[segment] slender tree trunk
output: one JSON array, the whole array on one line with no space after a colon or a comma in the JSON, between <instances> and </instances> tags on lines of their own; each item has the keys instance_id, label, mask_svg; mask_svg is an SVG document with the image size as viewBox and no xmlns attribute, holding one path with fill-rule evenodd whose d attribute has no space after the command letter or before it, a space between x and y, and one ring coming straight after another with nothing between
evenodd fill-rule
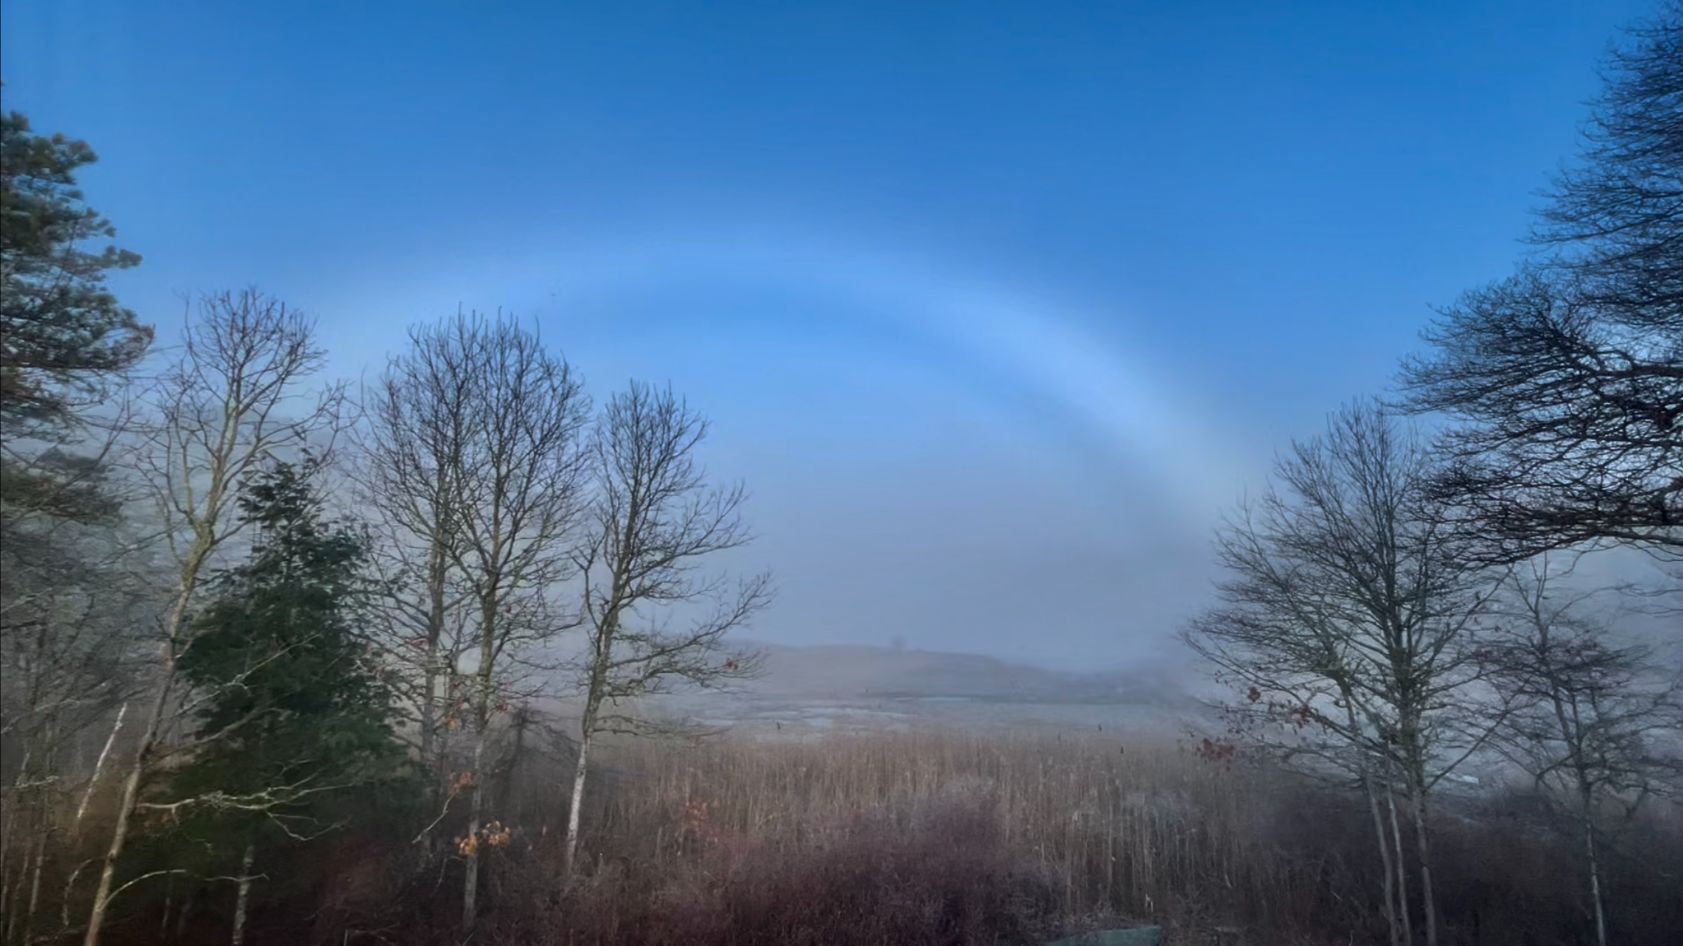
<instances>
[{"instance_id":1,"label":"slender tree trunk","mask_svg":"<svg viewBox=\"0 0 1683 946\"><path fill-rule=\"evenodd\" d=\"M160 936L159 942L167 942L169 938L169 931L173 908L176 878L173 873L166 877L166 891L159 928Z\"/></svg>"},{"instance_id":2,"label":"slender tree trunk","mask_svg":"<svg viewBox=\"0 0 1683 946\"><path fill-rule=\"evenodd\" d=\"M20 789L5 807L20 809L12 824L15 835L12 846L14 856L7 862L7 886L0 908L4 916L4 929L0 936L6 942L26 942L29 937L28 916L32 914L45 840L51 829L44 787L36 786L26 792ZM30 755L26 754L25 767L20 769L17 780L20 787L31 782Z\"/></svg>"},{"instance_id":3,"label":"slender tree trunk","mask_svg":"<svg viewBox=\"0 0 1683 946\"><path fill-rule=\"evenodd\" d=\"M38 908L44 861L50 838L53 832L50 823L44 814L32 862L30 886L27 907L22 919L21 928L22 939L25 943L31 940L34 927L34 919Z\"/></svg>"},{"instance_id":4,"label":"slender tree trunk","mask_svg":"<svg viewBox=\"0 0 1683 946\"><path fill-rule=\"evenodd\" d=\"M600 707L606 692L606 684L626 583L624 575L616 569L609 600L591 642L592 665L586 693L586 701L580 724L580 739L563 853L563 878L570 880L582 821L582 803L585 790L589 752Z\"/></svg>"},{"instance_id":5,"label":"slender tree trunk","mask_svg":"<svg viewBox=\"0 0 1683 946\"><path fill-rule=\"evenodd\" d=\"M464 929L470 929L475 921L477 909L477 893L480 853L477 841L481 825L483 798L483 786L480 774L486 739L486 735L482 728L476 741L473 759L473 782L470 797L469 819L466 836L471 846L466 858L464 871L462 924Z\"/></svg>"},{"instance_id":6,"label":"slender tree trunk","mask_svg":"<svg viewBox=\"0 0 1683 946\"><path fill-rule=\"evenodd\" d=\"M1589 885L1598 946L1607 946L1605 907L1600 874L1599 853L1594 834L1594 785L1586 768L1584 740L1585 726L1574 702L1570 710L1562 696L1552 664L1544 664L1549 671L1550 697L1563 740L1570 749L1570 757L1580 800L1579 815L1584 837ZM1540 631L1544 655L1548 654L1548 632L1545 625Z\"/></svg>"},{"instance_id":7,"label":"slender tree trunk","mask_svg":"<svg viewBox=\"0 0 1683 946\"><path fill-rule=\"evenodd\" d=\"M563 878L571 878L582 819L582 806L586 783L589 751L592 742L593 714L587 707L585 722L582 727L574 775L563 854Z\"/></svg>"},{"instance_id":8,"label":"slender tree trunk","mask_svg":"<svg viewBox=\"0 0 1683 946\"><path fill-rule=\"evenodd\" d=\"M18 901L22 895L22 880L27 871L27 848L16 872L16 879L12 880L12 872L8 869L6 876L8 885L0 893L0 910L4 915L4 925L0 929L0 940L10 944L14 939L15 927L21 912L18 908Z\"/></svg>"},{"instance_id":9,"label":"slender tree trunk","mask_svg":"<svg viewBox=\"0 0 1683 946\"><path fill-rule=\"evenodd\" d=\"M83 941L83 946L98 946L114 880L117 863L124 849L146 768L158 740L175 680L176 643L195 587L198 573L210 551L210 540L201 531L185 563L180 587L167 618L162 664L162 675L150 714L137 746L134 759L124 780L111 841L103 860Z\"/></svg>"},{"instance_id":10,"label":"slender tree trunk","mask_svg":"<svg viewBox=\"0 0 1683 946\"><path fill-rule=\"evenodd\" d=\"M166 677L166 683L160 686L150 719L143 733L134 759L124 780L111 842L104 857L89 915L88 924L83 942L84 946L97 946L108 906L117 863L124 849L146 766L160 728L160 718L164 709L169 683ZM168 674L173 677L173 668Z\"/></svg>"},{"instance_id":11,"label":"slender tree trunk","mask_svg":"<svg viewBox=\"0 0 1683 946\"><path fill-rule=\"evenodd\" d=\"M250 890L252 879L251 873L254 860L255 844L248 840L242 855L230 941L230 946L242 946L244 941Z\"/></svg>"},{"instance_id":12,"label":"slender tree trunk","mask_svg":"<svg viewBox=\"0 0 1683 946\"><path fill-rule=\"evenodd\" d=\"M435 767L437 715L437 686L439 674L438 653L443 634L445 619L445 583L447 563L443 543L435 539L429 550L427 585L429 594L427 638L424 656L423 689L421 712L420 754L423 767Z\"/></svg>"},{"instance_id":13,"label":"slender tree trunk","mask_svg":"<svg viewBox=\"0 0 1683 946\"><path fill-rule=\"evenodd\" d=\"M84 946L98 946L103 923L107 911L117 863L124 849L147 763L155 745L173 676L173 665L166 672L165 682L160 686L148 724L142 733L135 757L124 780L111 841L103 860L83 942Z\"/></svg>"},{"instance_id":14,"label":"slender tree trunk","mask_svg":"<svg viewBox=\"0 0 1683 946\"><path fill-rule=\"evenodd\" d=\"M1408 774L1409 792L1418 850L1422 905L1426 929L1426 946L1438 946L1437 915L1431 869L1428 815L1428 810L1422 778L1417 766L1412 765Z\"/></svg>"},{"instance_id":15,"label":"slender tree trunk","mask_svg":"<svg viewBox=\"0 0 1683 946\"><path fill-rule=\"evenodd\" d=\"M1586 789L1582 794L1581 813L1587 862L1589 884L1596 930L1596 943L1600 946L1607 946L1606 918L1601 876L1599 850L1595 838L1592 795Z\"/></svg>"},{"instance_id":16,"label":"slender tree trunk","mask_svg":"<svg viewBox=\"0 0 1683 946\"><path fill-rule=\"evenodd\" d=\"M11 924L17 913L13 905L14 888L9 856L0 865L0 914L4 915L0 922L0 941L10 942L12 938ZM6 807L11 807L9 803Z\"/></svg>"},{"instance_id":17,"label":"slender tree trunk","mask_svg":"<svg viewBox=\"0 0 1683 946\"><path fill-rule=\"evenodd\" d=\"M481 625L480 664L478 668L475 716L478 728L473 759L473 779L467 838L471 847L464 873L463 900L463 929L471 929L475 921L477 908L477 892L481 852L478 844L484 803L484 753L489 735L496 636L496 599L493 593L481 598Z\"/></svg>"},{"instance_id":18,"label":"slender tree trunk","mask_svg":"<svg viewBox=\"0 0 1683 946\"><path fill-rule=\"evenodd\" d=\"M436 649L429 645L423 659L425 663L420 711L419 760L422 770L436 771L434 760L436 755L435 744L436 722L435 715L437 674L436 669Z\"/></svg>"},{"instance_id":19,"label":"slender tree trunk","mask_svg":"<svg viewBox=\"0 0 1683 946\"><path fill-rule=\"evenodd\" d=\"M8 852L3 852L7 855L0 859L0 912L5 917L0 920L0 941L11 942L11 921L17 914L12 905L14 887L11 877L11 859ZM9 803L2 807L9 808L14 807Z\"/></svg>"},{"instance_id":20,"label":"slender tree trunk","mask_svg":"<svg viewBox=\"0 0 1683 946\"><path fill-rule=\"evenodd\" d=\"M512 793L518 768L523 760L525 735L530 723L530 719L523 708L513 716L512 722L513 742L506 767L502 770L497 787L497 808L500 818L506 822L514 820L513 805L514 801Z\"/></svg>"},{"instance_id":21,"label":"slender tree trunk","mask_svg":"<svg viewBox=\"0 0 1683 946\"><path fill-rule=\"evenodd\" d=\"M1379 805L1377 789L1374 782L1371 763L1364 754L1358 754L1357 761L1360 778L1367 798L1382 866L1384 910L1391 946L1405 946L1398 918L1391 850ZM1352 734L1358 734L1362 731L1354 710L1353 696L1346 690L1343 694L1347 720Z\"/></svg>"},{"instance_id":22,"label":"slender tree trunk","mask_svg":"<svg viewBox=\"0 0 1683 946\"><path fill-rule=\"evenodd\" d=\"M106 763L124 720L129 704L126 700L120 707L112 728L96 760L96 764L77 808L71 828L70 840L73 844L79 836L79 829L96 789Z\"/></svg>"},{"instance_id":23,"label":"slender tree trunk","mask_svg":"<svg viewBox=\"0 0 1683 946\"><path fill-rule=\"evenodd\" d=\"M587 776L589 752L595 731L599 710L605 694L605 687L619 610L617 589L614 603L608 608L596 639L593 643L592 665L580 727L580 738L563 852L563 879L571 878L582 821L582 805ZM620 581L616 579L615 588L620 587Z\"/></svg>"},{"instance_id":24,"label":"slender tree trunk","mask_svg":"<svg viewBox=\"0 0 1683 946\"><path fill-rule=\"evenodd\" d=\"M71 926L71 907L75 885L82 872L93 861L89 859L79 863L71 871L64 884L59 903L60 917L60 928L57 938L61 940L68 937Z\"/></svg>"},{"instance_id":25,"label":"slender tree trunk","mask_svg":"<svg viewBox=\"0 0 1683 946\"><path fill-rule=\"evenodd\" d=\"M25 743L23 756L13 783L10 798L0 805L0 913L5 914L0 936L7 942L11 941L15 922L18 915L17 901L21 894L21 885L27 872L29 844L27 840L28 835L20 826L29 807L25 802L26 788L32 768L35 739L32 735ZM23 849L21 853L17 852L20 842ZM19 836L25 837L25 841L19 842Z\"/></svg>"},{"instance_id":26,"label":"slender tree trunk","mask_svg":"<svg viewBox=\"0 0 1683 946\"><path fill-rule=\"evenodd\" d=\"M198 887L190 881L181 906L177 914L174 935L174 941L179 943L184 939L186 928L191 916Z\"/></svg>"},{"instance_id":27,"label":"slender tree trunk","mask_svg":"<svg viewBox=\"0 0 1683 946\"><path fill-rule=\"evenodd\" d=\"M1387 925L1391 946L1403 946L1402 932L1398 917L1393 860L1377 795L1377 791L1370 777L1364 773L1363 779L1382 867L1383 910Z\"/></svg>"},{"instance_id":28,"label":"slender tree trunk","mask_svg":"<svg viewBox=\"0 0 1683 946\"><path fill-rule=\"evenodd\" d=\"M1398 913L1401 921L1403 942L1413 944L1412 920L1408 889L1408 874L1403 839L1397 807L1390 761L1387 761L1386 803L1395 859Z\"/></svg>"}]
</instances>

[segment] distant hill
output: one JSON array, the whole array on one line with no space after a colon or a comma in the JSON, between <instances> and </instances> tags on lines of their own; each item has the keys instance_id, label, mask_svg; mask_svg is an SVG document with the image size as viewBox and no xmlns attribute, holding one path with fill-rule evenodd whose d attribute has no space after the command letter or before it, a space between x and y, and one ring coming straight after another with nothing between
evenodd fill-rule
<instances>
[{"instance_id":1,"label":"distant hill","mask_svg":"<svg viewBox=\"0 0 1683 946\"><path fill-rule=\"evenodd\" d=\"M758 694L800 698L964 698L994 702L1180 705L1189 701L1185 691L1166 671L1071 673L1014 663L984 655L856 645L812 646L758 645L765 655L765 675L744 687Z\"/></svg>"},{"instance_id":2,"label":"distant hill","mask_svg":"<svg viewBox=\"0 0 1683 946\"><path fill-rule=\"evenodd\" d=\"M946 726L1022 726L1166 732L1195 712L1197 706L1168 669L1072 673L1024 665L989 656L883 647L759 645L765 657L764 674L725 691L688 691L659 698L650 709L714 726L795 734L814 731L898 729L930 724Z\"/></svg>"}]
</instances>

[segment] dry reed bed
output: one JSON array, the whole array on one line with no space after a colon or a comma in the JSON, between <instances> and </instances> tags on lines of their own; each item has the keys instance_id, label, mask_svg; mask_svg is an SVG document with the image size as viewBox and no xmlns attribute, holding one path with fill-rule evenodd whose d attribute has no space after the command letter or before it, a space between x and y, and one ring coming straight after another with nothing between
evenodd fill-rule
<instances>
[{"instance_id":1,"label":"dry reed bed","mask_svg":"<svg viewBox=\"0 0 1683 946\"><path fill-rule=\"evenodd\" d=\"M635 864L655 870L736 848L741 856L791 855L832 845L866 820L910 837L937 831L951 809L979 812L1015 867L1050 891L1064 917L1098 916L1242 918L1278 928L1302 927L1324 912L1351 871L1331 871L1338 852L1280 843L1281 804L1303 791L1271 773L1234 768L1172 744L1128 744L1100 736L1053 736L1043 733L915 732L826 737L805 742L726 739L689 744L634 743L617 747L611 756L614 772L585 821L593 826L584 848L600 864Z\"/></svg>"},{"instance_id":2,"label":"dry reed bed","mask_svg":"<svg viewBox=\"0 0 1683 946\"><path fill-rule=\"evenodd\" d=\"M1238 927L1244 946L1380 942L1376 859L1365 813L1350 790L1317 785L1265 765L1208 757L1190 747L1111 736L979 730L827 735L813 740L626 741L604 747L602 772L588 795L580 873L570 884L561 880L556 827L565 816L566 758L532 755L511 774L495 815L515 828L515 842L486 853L485 908L475 944L876 946L1040 943L1067 932L1129 918L1164 923L1176 944L1211 943L1217 927ZM1514 946L1578 942L1584 918L1576 851L1522 795L1494 795L1439 805L1437 864L1447 945ZM266 904L251 942L341 942L345 927L382 930L377 942L459 943L451 874L459 865L371 835L336 859L328 888L313 901ZM1624 944L1671 943L1683 917L1683 818L1656 809L1611 866L1615 933ZM207 915L204 929L218 934L226 925ZM296 929L302 916L312 917L313 932Z\"/></svg>"}]
</instances>

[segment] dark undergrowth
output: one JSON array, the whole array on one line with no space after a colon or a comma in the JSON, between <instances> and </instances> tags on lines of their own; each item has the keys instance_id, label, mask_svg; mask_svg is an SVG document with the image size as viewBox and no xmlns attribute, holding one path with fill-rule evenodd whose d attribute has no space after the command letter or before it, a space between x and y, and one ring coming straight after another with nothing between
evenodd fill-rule
<instances>
[{"instance_id":1,"label":"dark undergrowth","mask_svg":"<svg viewBox=\"0 0 1683 946\"><path fill-rule=\"evenodd\" d=\"M1385 933L1377 904L1378 872L1366 809L1349 795L1261 767L1219 763L1171 747L1121 746L1113 741L955 734L837 738L815 743L719 742L623 746L594 795L576 877L565 881L560 870L561 766L529 765L497 814L512 826L507 844L482 850L481 911L471 935L461 928L461 859L449 839L461 827L447 818L420 844L391 830L346 831L292 850L257 883L246 943L399 944L752 944L860 946L1039 943L1073 931L1136 922L1163 924L1173 943L1286 944L1381 943ZM1587 942L1590 929L1578 850L1535 797L1505 794L1439 801L1434 862L1446 945L1548 946ZM1621 834L1608 865L1614 943L1671 944L1683 923L1683 827L1675 809L1656 806ZM233 899L231 883L204 881L137 892L108 939L109 943L227 943Z\"/></svg>"}]
</instances>

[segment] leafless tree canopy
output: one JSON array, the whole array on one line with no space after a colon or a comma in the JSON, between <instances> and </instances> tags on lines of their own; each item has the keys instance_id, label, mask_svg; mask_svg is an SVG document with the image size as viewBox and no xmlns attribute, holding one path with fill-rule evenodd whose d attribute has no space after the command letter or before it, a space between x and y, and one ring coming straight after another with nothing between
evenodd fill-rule
<instances>
[{"instance_id":1,"label":"leafless tree canopy","mask_svg":"<svg viewBox=\"0 0 1683 946\"><path fill-rule=\"evenodd\" d=\"M1418 407L1445 410L1465 422L1446 435L1446 447L1455 460L1439 482L1445 494L1461 502L1470 530L1487 540L1481 554L1494 561L1518 561L1536 553L1606 539L1633 544L1674 560L1683 554L1683 334L1632 329L1610 318L1608 310L1578 293L1558 275L1532 269L1508 281L1468 295L1427 337L1435 346L1434 356L1408 364L1407 377Z\"/></svg>"},{"instance_id":2,"label":"leafless tree canopy","mask_svg":"<svg viewBox=\"0 0 1683 946\"><path fill-rule=\"evenodd\" d=\"M117 864L127 843L132 817L141 804L141 791L160 760L162 738L170 722L193 707L177 698L178 660L192 642L189 610L212 559L243 527L231 511L239 484L269 458L305 449L316 436L338 429L344 388L333 383L311 392L306 386L323 361L310 320L278 300L250 289L207 296L200 301L198 316L188 324L180 356L151 392L151 415L141 428L134 460L151 493L173 568L173 588L159 627L152 702L123 781L112 838L100 870L85 931L84 946L97 945L111 901L122 888L113 886ZM195 735L201 743L217 734Z\"/></svg>"},{"instance_id":3,"label":"leafless tree canopy","mask_svg":"<svg viewBox=\"0 0 1683 946\"><path fill-rule=\"evenodd\" d=\"M727 631L740 626L769 600L769 576L760 574L739 583L701 570L711 556L746 544L751 537L739 514L746 495L741 484L710 485L694 453L707 432L707 422L670 391L635 382L608 403L597 426L592 455L595 489L591 532L577 562L584 577L583 607L591 633L593 688L609 705L656 692L677 680L706 684L738 676L752 655L721 651ZM672 629L661 608L691 606L680 629ZM600 717L599 725L631 725L632 720Z\"/></svg>"},{"instance_id":4,"label":"leafless tree canopy","mask_svg":"<svg viewBox=\"0 0 1683 946\"><path fill-rule=\"evenodd\" d=\"M413 332L411 350L393 363L377 401L370 440L373 452L369 486L386 521L410 546L403 569L423 575L423 600L393 602L409 623L419 621L423 656L422 737L430 747L437 675L445 674L460 705L451 707L452 719L470 725L474 752L466 775L470 814L463 849L467 856L463 904L464 925L471 926L477 913L478 857L488 771L486 751L494 719L522 694L518 656L531 645L547 641L574 621L556 599L556 587L571 576L584 503L586 457L582 436L590 409L580 381L565 361L548 353L535 333L508 319L462 315ZM445 665L438 661L456 586L464 590L474 629L471 676L457 689L454 649Z\"/></svg>"},{"instance_id":5,"label":"leafless tree canopy","mask_svg":"<svg viewBox=\"0 0 1683 946\"><path fill-rule=\"evenodd\" d=\"M1217 551L1229 575L1220 588L1223 603L1193 622L1185 638L1242 694L1234 707L1244 733L1285 758L1350 778L1366 788L1372 805L1375 831L1389 878L1403 862L1400 836L1381 821L1393 786L1407 797L1413 817L1428 941L1436 939L1426 795L1486 734L1462 712L1459 692L1474 674L1469 637L1493 586L1481 568L1463 554L1464 541L1449 525L1429 489L1434 472L1429 451L1377 405L1357 405L1334 416L1324 437L1295 445L1276 467L1277 484L1231 520L1218 536ZM1410 906L1404 893L1396 904L1392 934L1399 943Z\"/></svg>"},{"instance_id":6,"label":"leafless tree canopy","mask_svg":"<svg viewBox=\"0 0 1683 946\"><path fill-rule=\"evenodd\" d=\"M1606 623L1590 617L1607 591L1568 592L1550 572L1551 563L1544 557L1514 571L1497 616L1497 629L1485 644L1481 658L1489 667L1486 677L1507 707L1495 743L1535 783L1541 797L1565 810L1581 841L1597 943L1607 944L1609 900L1604 879L1606 856L1638 810L1655 795L1676 791L1683 766L1683 671L1642 643L1618 643Z\"/></svg>"},{"instance_id":7,"label":"leafless tree canopy","mask_svg":"<svg viewBox=\"0 0 1683 946\"><path fill-rule=\"evenodd\" d=\"M383 377L367 398L365 423L359 431L358 492L383 540L375 549L375 563L383 578L380 628L390 660L404 671L398 675L400 691L413 708L418 750L424 766L438 765L436 742L444 725L439 716L442 685L450 682L463 650L471 644L465 600L467 596L456 561L458 508L462 500L454 480L474 420L466 374L469 368L459 335L433 325L409 330L409 350L391 360Z\"/></svg>"},{"instance_id":8,"label":"leafless tree canopy","mask_svg":"<svg viewBox=\"0 0 1683 946\"><path fill-rule=\"evenodd\" d=\"M1579 289L1587 300L1606 309L1612 319L1637 328L1683 336L1683 163L1683 4L1665 0L1649 21L1636 25L1613 55L1605 90L1585 130L1586 148L1582 164L1557 179L1534 239L1564 252L1560 261L1584 278Z\"/></svg>"},{"instance_id":9,"label":"leafless tree canopy","mask_svg":"<svg viewBox=\"0 0 1683 946\"><path fill-rule=\"evenodd\" d=\"M1441 486L1463 503L1471 528L1486 537L1485 557L1512 563L1536 553L1605 539L1631 544L1671 559L1683 557L1683 117L1683 8L1669 2L1657 22L1637 29L1615 59L1607 91L1588 127L1583 165L1560 178L1536 234L1545 254L1508 280L1465 295L1425 335L1433 351L1405 364L1404 377L1416 409L1446 412L1460 422L1445 441L1457 462L1447 470Z\"/></svg>"},{"instance_id":10,"label":"leafless tree canopy","mask_svg":"<svg viewBox=\"0 0 1683 946\"><path fill-rule=\"evenodd\" d=\"M1562 796L1591 803L1640 804L1653 794L1672 792L1683 769L1683 746L1676 738L1683 730L1683 693L1679 692L1680 672L1669 655L1639 641L1620 641L1607 620L1592 616L1607 611L1605 589L1573 592L1549 571L1552 563L1541 559L1515 570L1504 594L1493 632L1485 643L1481 659L1491 663L1486 678L1505 695L1509 711L1499 732L1510 754L1537 782L1550 784Z\"/></svg>"},{"instance_id":11,"label":"leafless tree canopy","mask_svg":"<svg viewBox=\"0 0 1683 946\"><path fill-rule=\"evenodd\" d=\"M743 545L751 538L739 515L745 494L741 486L711 486L694 453L708 431L706 421L671 392L636 382L609 401L597 423L590 457L594 489L590 533L576 557L581 576L587 645L582 671L584 699L564 861L570 868L577 842L591 741L601 732L648 732L655 725L632 711L636 699L659 693L676 681L709 687L754 673L758 665L757 654L725 646L727 633L743 625L770 600L769 577L763 574L733 584L724 575L702 571L714 555Z\"/></svg>"}]
</instances>

